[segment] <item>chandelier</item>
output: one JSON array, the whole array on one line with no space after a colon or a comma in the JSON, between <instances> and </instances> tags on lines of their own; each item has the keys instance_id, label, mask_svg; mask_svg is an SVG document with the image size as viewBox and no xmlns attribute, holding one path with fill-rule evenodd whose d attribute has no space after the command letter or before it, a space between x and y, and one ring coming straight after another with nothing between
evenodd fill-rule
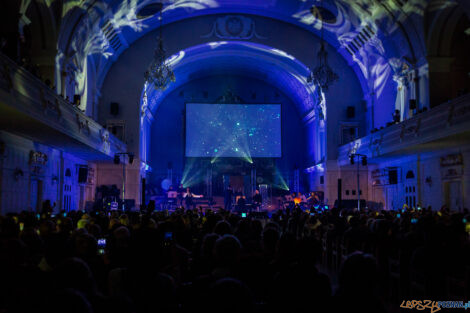
<instances>
[{"instance_id":1,"label":"chandelier","mask_svg":"<svg viewBox=\"0 0 470 313\"><path fill-rule=\"evenodd\" d=\"M328 54L325 48L325 43L323 33L324 28L323 23L324 23L323 18L320 18L322 23L321 28L321 45L320 50L317 55L317 66L310 73L309 77L307 78L307 82L311 83L315 82L321 87L322 91L327 91L330 85L337 81L339 77L331 68L328 64Z\"/></svg>"},{"instance_id":2,"label":"chandelier","mask_svg":"<svg viewBox=\"0 0 470 313\"><path fill-rule=\"evenodd\" d=\"M166 52L163 46L162 29L162 9L160 12L160 32L156 42L158 42L157 47L154 52L153 60L152 61L144 75L145 79L147 83L153 85L156 90L165 90L170 83L175 81L175 75L170 65L167 64L166 59Z\"/></svg>"}]
</instances>

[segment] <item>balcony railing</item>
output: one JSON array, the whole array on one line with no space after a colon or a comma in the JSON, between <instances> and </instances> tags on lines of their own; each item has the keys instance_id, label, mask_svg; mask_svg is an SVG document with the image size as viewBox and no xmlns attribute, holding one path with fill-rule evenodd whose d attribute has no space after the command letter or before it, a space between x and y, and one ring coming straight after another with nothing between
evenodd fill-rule
<instances>
[{"instance_id":1,"label":"balcony railing","mask_svg":"<svg viewBox=\"0 0 470 313\"><path fill-rule=\"evenodd\" d=\"M358 153L367 155L370 159L386 156L393 153L411 153L414 151L430 151L442 148L442 144L446 145L446 139L452 138L455 140L447 141L448 145L468 142L470 127L470 93L429 110L418 114L411 118L402 122L388 127L344 145L339 148L338 160L340 164L345 164L349 162L349 155L352 153Z\"/></svg>"},{"instance_id":2,"label":"balcony railing","mask_svg":"<svg viewBox=\"0 0 470 313\"><path fill-rule=\"evenodd\" d=\"M6 109L6 116L0 117L0 129L13 129L17 132L28 131L28 123L40 123L44 129L51 130L54 134L65 135L76 140L71 140L86 156L88 149L92 158L111 157L117 152L123 152L127 149L126 145L116 138L98 123L87 116L77 108L57 94L36 77L4 55L0 53L0 108ZM29 137L47 144L58 145L61 141L56 138L46 138L37 133L24 133Z\"/></svg>"}]
</instances>

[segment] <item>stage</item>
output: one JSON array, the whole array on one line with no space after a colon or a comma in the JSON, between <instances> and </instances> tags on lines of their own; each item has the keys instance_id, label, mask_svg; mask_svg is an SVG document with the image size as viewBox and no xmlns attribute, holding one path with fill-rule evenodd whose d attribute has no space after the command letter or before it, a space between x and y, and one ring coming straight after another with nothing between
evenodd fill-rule
<instances>
[{"instance_id":1,"label":"stage","mask_svg":"<svg viewBox=\"0 0 470 313\"><path fill-rule=\"evenodd\" d=\"M224 201L224 197L220 196L214 196L211 201L203 198L202 201L195 201L196 208L202 208L203 211L209 210L213 210L224 209L225 206ZM172 201L169 203L165 197L159 196L155 196L149 199L155 201L156 210L166 210L173 211L181 207L180 201ZM283 201L282 197L273 197L267 200L267 203L262 206L259 211L271 213L283 208ZM236 206L237 205L233 204L232 211L236 211ZM183 208L184 206L184 200L183 202Z\"/></svg>"}]
</instances>

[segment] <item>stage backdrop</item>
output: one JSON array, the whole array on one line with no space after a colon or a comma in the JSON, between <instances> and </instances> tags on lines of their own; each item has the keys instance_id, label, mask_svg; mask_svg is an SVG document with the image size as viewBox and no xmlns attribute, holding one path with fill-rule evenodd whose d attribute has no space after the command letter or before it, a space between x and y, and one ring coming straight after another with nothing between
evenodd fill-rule
<instances>
[{"instance_id":1,"label":"stage backdrop","mask_svg":"<svg viewBox=\"0 0 470 313\"><path fill-rule=\"evenodd\" d=\"M187 103L186 108L186 157L226 157L255 158L265 157L270 158L278 158L282 156L281 137L281 104L219 104L197 103Z\"/></svg>"}]
</instances>

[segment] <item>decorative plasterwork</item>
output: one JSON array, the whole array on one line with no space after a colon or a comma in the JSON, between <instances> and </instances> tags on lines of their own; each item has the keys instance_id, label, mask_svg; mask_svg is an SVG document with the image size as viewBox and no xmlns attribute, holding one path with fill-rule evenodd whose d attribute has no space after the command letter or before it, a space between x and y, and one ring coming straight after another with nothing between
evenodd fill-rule
<instances>
[{"instance_id":1,"label":"decorative plasterwork","mask_svg":"<svg viewBox=\"0 0 470 313\"><path fill-rule=\"evenodd\" d=\"M231 40L249 40L254 37L258 39L266 39L266 37L260 36L256 31L256 24L251 18L243 16L237 15L229 15L217 18L214 22L211 30L208 34L200 36L203 38L207 38L216 37L220 39Z\"/></svg>"},{"instance_id":2,"label":"decorative plasterwork","mask_svg":"<svg viewBox=\"0 0 470 313\"><path fill-rule=\"evenodd\" d=\"M44 114L46 114L46 115L50 112L52 112L52 114L56 115L57 119L61 119L62 115L62 112L60 108L59 102L57 98L55 98L53 102L48 99L46 99L44 88L40 87L42 88L39 88L40 92L40 99Z\"/></svg>"},{"instance_id":3,"label":"decorative plasterwork","mask_svg":"<svg viewBox=\"0 0 470 313\"><path fill-rule=\"evenodd\" d=\"M109 131L108 131L104 129L100 129L100 137L103 144L107 146L110 145L109 135Z\"/></svg>"},{"instance_id":4,"label":"decorative plasterwork","mask_svg":"<svg viewBox=\"0 0 470 313\"><path fill-rule=\"evenodd\" d=\"M375 136L371 136L369 144L369 149L371 156L376 156L380 155L381 150L383 141L383 133L380 134Z\"/></svg>"},{"instance_id":5,"label":"decorative plasterwork","mask_svg":"<svg viewBox=\"0 0 470 313\"><path fill-rule=\"evenodd\" d=\"M4 63L2 67L2 69L1 73L3 77L7 84L6 86L6 90L9 92L12 90L13 86L13 82L11 73L10 68L8 65L9 64Z\"/></svg>"},{"instance_id":6,"label":"decorative plasterwork","mask_svg":"<svg viewBox=\"0 0 470 313\"><path fill-rule=\"evenodd\" d=\"M79 131L80 132L84 131L87 135L91 135L89 134L91 133L88 120L82 121L78 113L76 115L76 119Z\"/></svg>"},{"instance_id":7,"label":"decorative plasterwork","mask_svg":"<svg viewBox=\"0 0 470 313\"><path fill-rule=\"evenodd\" d=\"M455 111L455 106L453 102L448 109L447 126L448 127L452 126L454 121L453 121L455 117L460 117L464 116L468 113L470 112L470 105L467 105L461 106L456 110Z\"/></svg>"},{"instance_id":8,"label":"decorative plasterwork","mask_svg":"<svg viewBox=\"0 0 470 313\"><path fill-rule=\"evenodd\" d=\"M401 124L400 141L401 142L404 140L405 136L412 135L414 135L414 137L418 137L421 123L421 118L419 118L417 119L411 123L404 122Z\"/></svg>"}]
</instances>

